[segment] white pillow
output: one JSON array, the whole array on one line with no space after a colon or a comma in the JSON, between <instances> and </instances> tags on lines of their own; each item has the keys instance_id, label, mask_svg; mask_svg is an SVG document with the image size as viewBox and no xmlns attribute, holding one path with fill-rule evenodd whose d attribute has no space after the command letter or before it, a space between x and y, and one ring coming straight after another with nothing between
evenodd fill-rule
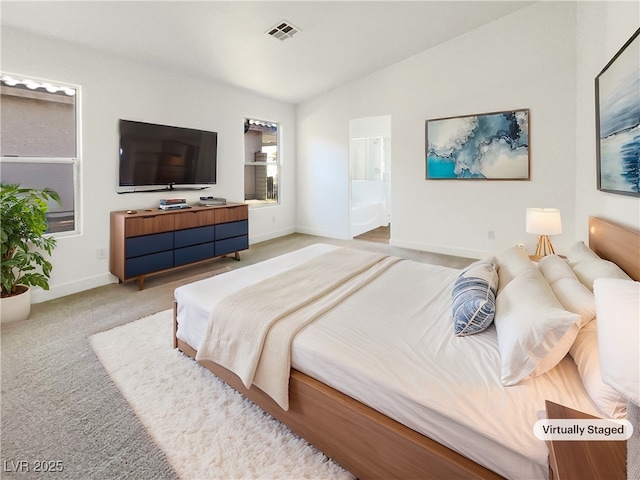
<instances>
[{"instance_id":1,"label":"white pillow","mask_svg":"<svg viewBox=\"0 0 640 480\"><path fill-rule=\"evenodd\" d=\"M620 419L626 417L627 407L626 399L612 388L604 383L601 375L597 336L597 320L593 320L581 329L569 351L576 365L584 386L593 401L604 417Z\"/></svg>"},{"instance_id":2,"label":"white pillow","mask_svg":"<svg viewBox=\"0 0 640 480\"><path fill-rule=\"evenodd\" d=\"M502 252L496 257L496 261L499 279L498 287L498 291L502 290L504 287L520 273L530 268L535 268L524 249L519 247L514 246Z\"/></svg>"},{"instance_id":3,"label":"white pillow","mask_svg":"<svg viewBox=\"0 0 640 480\"><path fill-rule=\"evenodd\" d=\"M609 278L631 280L631 278L618 266L614 263L600 258L582 242L579 242L572 247L568 253L568 260L569 264L579 280L593 292L593 283L598 278Z\"/></svg>"},{"instance_id":4,"label":"white pillow","mask_svg":"<svg viewBox=\"0 0 640 480\"><path fill-rule=\"evenodd\" d=\"M593 293L577 279L571 268L566 261L555 255L548 255L539 261L538 268L551 287L554 294L564 309L580 315L579 319L556 344L546 357L540 362L534 371L533 376L541 374L557 365L556 358L562 358L570 349L581 328L595 318L596 311Z\"/></svg>"},{"instance_id":5,"label":"white pillow","mask_svg":"<svg viewBox=\"0 0 640 480\"><path fill-rule=\"evenodd\" d=\"M538 262L538 268L543 274L545 278L550 285L563 278L576 278L572 270L567 261L555 254L551 254L540 258Z\"/></svg>"},{"instance_id":6,"label":"white pillow","mask_svg":"<svg viewBox=\"0 0 640 480\"><path fill-rule=\"evenodd\" d=\"M539 260L538 268L541 272L551 287L556 297L564 308L569 311L580 315L581 319L578 323L578 327L582 327L592 320L596 314L595 300L592 292L584 285L580 282L567 262L556 255L548 255Z\"/></svg>"},{"instance_id":7,"label":"white pillow","mask_svg":"<svg viewBox=\"0 0 640 480\"><path fill-rule=\"evenodd\" d=\"M560 257L550 255L540 260L539 268L545 278L550 284L554 293L564 308L568 310L581 315L581 328L569 349L569 353L575 362L585 388L596 406L603 416L609 418L624 418L626 414L626 400L617 392L602 381L598 354L596 320L591 321L596 316L596 307L593 293L579 281L568 263Z\"/></svg>"},{"instance_id":8,"label":"white pillow","mask_svg":"<svg viewBox=\"0 0 640 480\"><path fill-rule=\"evenodd\" d=\"M580 262L587 260L600 259L600 257L581 241L578 241L571 247L567 255L568 262L572 266Z\"/></svg>"},{"instance_id":9,"label":"white pillow","mask_svg":"<svg viewBox=\"0 0 640 480\"><path fill-rule=\"evenodd\" d=\"M600 361L603 381L619 392L636 404L640 404L640 355L639 351L640 333L640 282L625 280L600 278L595 280L594 286L595 300L599 325L598 336Z\"/></svg>"},{"instance_id":10,"label":"white pillow","mask_svg":"<svg viewBox=\"0 0 640 480\"><path fill-rule=\"evenodd\" d=\"M502 365L501 382L506 386L514 385L527 377L540 375L557 365L567 353L579 330L578 323L581 319L580 315L565 310L555 296L549 285L540 272L534 267L525 270L515 277L497 296L495 322Z\"/></svg>"}]
</instances>

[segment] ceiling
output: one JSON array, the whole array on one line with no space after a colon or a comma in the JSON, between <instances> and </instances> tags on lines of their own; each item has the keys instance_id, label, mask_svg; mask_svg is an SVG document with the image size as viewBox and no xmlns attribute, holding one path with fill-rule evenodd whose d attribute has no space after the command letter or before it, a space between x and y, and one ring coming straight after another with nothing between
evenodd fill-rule
<instances>
[{"instance_id":1,"label":"ceiling","mask_svg":"<svg viewBox=\"0 0 640 480\"><path fill-rule=\"evenodd\" d=\"M282 1L71 1L38 2L2 0L0 4L1 25L15 27L42 35L79 43L98 50L115 54L133 61L179 72L200 78L223 82L283 101L298 103L409 57L529 5L531 1ZM283 42L265 33L284 19L301 31Z\"/></svg>"}]
</instances>

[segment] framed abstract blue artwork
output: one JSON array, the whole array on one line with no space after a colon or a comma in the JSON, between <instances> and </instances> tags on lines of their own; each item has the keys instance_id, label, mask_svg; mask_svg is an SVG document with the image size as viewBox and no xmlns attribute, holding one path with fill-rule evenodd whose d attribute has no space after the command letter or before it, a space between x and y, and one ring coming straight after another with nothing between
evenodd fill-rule
<instances>
[{"instance_id":1,"label":"framed abstract blue artwork","mask_svg":"<svg viewBox=\"0 0 640 480\"><path fill-rule=\"evenodd\" d=\"M427 120L425 125L426 147L426 179L469 179L492 180L528 180L530 172L529 137L529 109L516 110Z\"/></svg>"},{"instance_id":2,"label":"framed abstract blue artwork","mask_svg":"<svg viewBox=\"0 0 640 480\"><path fill-rule=\"evenodd\" d=\"M640 29L638 29L595 79L596 105L597 180L598 190L625 195L640 196Z\"/></svg>"}]
</instances>

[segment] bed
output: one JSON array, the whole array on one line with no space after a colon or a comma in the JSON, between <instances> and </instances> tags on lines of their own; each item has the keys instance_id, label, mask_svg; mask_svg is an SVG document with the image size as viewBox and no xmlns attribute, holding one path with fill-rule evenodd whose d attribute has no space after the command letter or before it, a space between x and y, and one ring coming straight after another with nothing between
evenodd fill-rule
<instances>
[{"instance_id":1,"label":"bed","mask_svg":"<svg viewBox=\"0 0 640 480\"><path fill-rule=\"evenodd\" d=\"M344 291L316 311L310 322L298 327L292 336L286 399L274 394L270 384L257 388L245 371L231 372L238 366L222 357L214 361L202 354L204 338L209 335L210 319L227 299L247 294L265 284L276 284L275 276L290 276L300 264L325 263L336 247L319 244L247 267L178 288L175 292L174 315L174 346L195 359L359 478L545 478L548 474L546 445L533 436L532 428L547 399L593 415L604 416L581 379L582 372L565 349L559 362L535 377L511 378L513 385L505 386L504 366L497 337L497 323L476 334L459 337L452 333L451 291L462 270L387 258L377 272L347 295ZM590 254L613 259L631 278L640 278L640 234L602 219L592 218L590 222ZM496 315L519 279L508 262L510 253L497 261L500 276L496 299ZM328 283L326 278L319 277L318 286Z\"/></svg>"}]
</instances>

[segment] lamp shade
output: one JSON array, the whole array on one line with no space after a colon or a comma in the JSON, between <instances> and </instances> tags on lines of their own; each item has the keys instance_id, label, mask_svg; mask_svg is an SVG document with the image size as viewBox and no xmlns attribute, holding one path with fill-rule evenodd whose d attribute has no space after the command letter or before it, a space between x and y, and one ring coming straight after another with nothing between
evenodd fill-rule
<instances>
[{"instance_id":1,"label":"lamp shade","mask_svg":"<svg viewBox=\"0 0 640 480\"><path fill-rule=\"evenodd\" d=\"M596 306L598 347L601 373L603 381L635 404L640 404L640 282L629 280L599 278L594 281L594 293Z\"/></svg>"},{"instance_id":2,"label":"lamp shade","mask_svg":"<svg viewBox=\"0 0 640 480\"><path fill-rule=\"evenodd\" d=\"M559 209L553 208L527 208L526 213L526 232L529 233L541 235L556 235L562 233L561 217Z\"/></svg>"}]
</instances>

